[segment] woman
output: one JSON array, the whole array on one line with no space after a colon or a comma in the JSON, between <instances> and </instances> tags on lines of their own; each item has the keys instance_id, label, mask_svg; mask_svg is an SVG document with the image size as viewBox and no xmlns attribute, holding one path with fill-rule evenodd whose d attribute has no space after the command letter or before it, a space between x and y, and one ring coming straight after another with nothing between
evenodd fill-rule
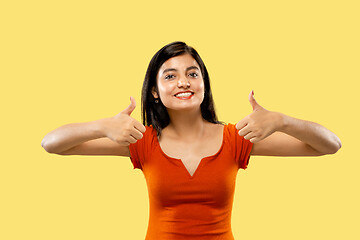
<instances>
[{"instance_id":1,"label":"woman","mask_svg":"<svg viewBox=\"0 0 360 240\"><path fill-rule=\"evenodd\" d=\"M247 167L250 155L281 156L317 156L336 153L341 147L341 142L335 134L319 124L293 118L281 113L266 110L257 103L251 91L249 99L254 111L236 124L225 124L217 120L207 70L197 51L183 42L173 42L160 49L151 60L145 76L142 92L142 110L143 124L132 118L131 114L135 107L135 100L130 96L131 104L116 116L85 123L75 123L62 126L46 135L41 143L47 152L65 155L114 155L130 157L134 167L142 170L147 182L150 202L150 215L146 239L234 239L231 230L231 214L236 176L238 169Z\"/></svg>"}]
</instances>

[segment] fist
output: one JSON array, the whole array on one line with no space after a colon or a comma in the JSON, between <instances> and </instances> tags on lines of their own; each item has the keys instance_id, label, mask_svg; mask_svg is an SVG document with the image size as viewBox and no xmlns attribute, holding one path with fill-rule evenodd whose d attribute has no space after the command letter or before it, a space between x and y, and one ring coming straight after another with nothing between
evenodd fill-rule
<instances>
[{"instance_id":1,"label":"fist","mask_svg":"<svg viewBox=\"0 0 360 240\"><path fill-rule=\"evenodd\" d=\"M253 112L241 120L236 124L236 129L239 130L238 134L253 143L258 142L267 137L276 131L277 131L280 125L280 114L276 112L272 112L267 110L258 104L253 95L254 95L253 90L249 95L249 101L253 109Z\"/></svg>"},{"instance_id":2,"label":"fist","mask_svg":"<svg viewBox=\"0 0 360 240\"><path fill-rule=\"evenodd\" d=\"M123 146L128 146L132 143L136 143L140 139L143 137L143 133L145 133L146 129L144 125L139 122L135 119L131 117L131 114L136 107L136 103L134 97L130 97L131 102L129 106L115 116L110 118L107 118L104 125L105 133L106 137Z\"/></svg>"}]
</instances>

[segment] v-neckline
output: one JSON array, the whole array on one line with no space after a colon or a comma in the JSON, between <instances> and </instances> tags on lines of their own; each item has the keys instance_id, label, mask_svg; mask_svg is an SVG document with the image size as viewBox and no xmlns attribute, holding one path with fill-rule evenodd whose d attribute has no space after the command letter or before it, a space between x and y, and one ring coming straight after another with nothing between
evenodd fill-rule
<instances>
[{"instance_id":1,"label":"v-neckline","mask_svg":"<svg viewBox=\"0 0 360 240\"><path fill-rule=\"evenodd\" d=\"M217 155L219 155L223 148L225 140L225 129L226 125L223 125L222 143L219 149L215 154L208 156L205 157L201 159L192 176L181 159L168 156L162 149L158 138L156 132L156 130L154 130L154 136L156 140L156 142L159 148L161 153L167 158L172 160L179 161L184 169L187 173L188 177L191 179L193 179L201 166L204 160L208 160L217 157Z\"/></svg>"}]
</instances>

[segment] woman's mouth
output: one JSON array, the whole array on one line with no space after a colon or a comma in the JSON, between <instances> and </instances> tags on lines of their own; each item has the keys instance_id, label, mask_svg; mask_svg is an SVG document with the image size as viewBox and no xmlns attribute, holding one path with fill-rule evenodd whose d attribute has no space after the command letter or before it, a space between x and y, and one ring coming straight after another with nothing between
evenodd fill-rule
<instances>
[{"instance_id":1,"label":"woman's mouth","mask_svg":"<svg viewBox=\"0 0 360 240\"><path fill-rule=\"evenodd\" d=\"M187 100L191 98L191 97L195 94L191 92L188 92L184 93L180 93L174 96L177 98L183 100Z\"/></svg>"}]
</instances>

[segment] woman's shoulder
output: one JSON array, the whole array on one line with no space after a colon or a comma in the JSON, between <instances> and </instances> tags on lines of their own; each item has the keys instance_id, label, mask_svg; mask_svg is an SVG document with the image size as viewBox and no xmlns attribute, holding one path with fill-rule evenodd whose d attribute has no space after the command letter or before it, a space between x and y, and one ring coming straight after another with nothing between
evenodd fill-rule
<instances>
[{"instance_id":1,"label":"woman's shoulder","mask_svg":"<svg viewBox=\"0 0 360 240\"><path fill-rule=\"evenodd\" d=\"M238 131L236 128L236 124L232 123L224 123L224 135L225 137L229 137L231 138L235 137Z\"/></svg>"},{"instance_id":2,"label":"woman's shoulder","mask_svg":"<svg viewBox=\"0 0 360 240\"><path fill-rule=\"evenodd\" d=\"M154 125L148 125L150 126L145 126L146 130L144 134L145 135L151 135L152 137L152 135L156 134L157 131L156 130L153 126Z\"/></svg>"},{"instance_id":3,"label":"woman's shoulder","mask_svg":"<svg viewBox=\"0 0 360 240\"><path fill-rule=\"evenodd\" d=\"M235 124L229 123L222 122L218 123L209 123L211 124L209 128L211 131L211 129L213 130L220 129L224 131L224 132L227 131L235 129Z\"/></svg>"},{"instance_id":4,"label":"woman's shoulder","mask_svg":"<svg viewBox=\"0 0 360 240\"><path fill-rule=\"evenodd\" d=\"M137 140L136 143L130 144L136 146L140 148L148 149L148 147L150 147L154 144L156 144L156 140L157 134L155 128L151 125L149 126L145 126L146 129L144 133L143 134L142 138Z\"/></svg>"},{"instance_id":5,"label":"woman's shoulder","mask_svg":"<svg viewBox=\"0 0 360 240\"><path fill-rule=\"evenodd\" d=\"M149 126L145 126L146 130L144 134L143 135L143 139L146 139L146 141L149 141L153 143L154 143L158 142L156 141L158 137L158 133L156 129L153 125L147 125Z\"/></svg>"},{"instance_id":6,"label":"woman's shoulder","mask_svg":"<svg viewBox=\"0 0 360 240\"><path fill-rule=\"evenodd\" d=\"M153 130L155 128L151 125L147 126L145 126L147 132L148 129L149 130Z\"/></svg>"}]
</instances>

